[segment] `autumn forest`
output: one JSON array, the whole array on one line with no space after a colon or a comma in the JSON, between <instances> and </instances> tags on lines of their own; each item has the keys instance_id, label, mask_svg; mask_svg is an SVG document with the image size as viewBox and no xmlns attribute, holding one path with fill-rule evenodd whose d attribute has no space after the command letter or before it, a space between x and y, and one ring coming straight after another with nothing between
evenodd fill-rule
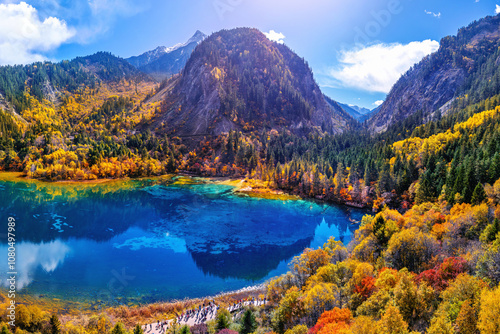
<instances>
[{"instance_id":1,"label":"autumn forest","mask_svg":"<svg viewBox=\"0 0 500 334\"><path fill-rule=\"evenodd\" d=\"M316 334L351 333L496 333L500 332L500 95L499 38L483 34L485 24L498 30L498 16L462 29L457 36L444 38L438 51L420 62L399 80L387 98L397 100L412 80L434 80L433 73L451 68L463 71L465 80L454 90L446 109L432 110L423 105L415 113L388 124L385 131L373 131L369 120L361 123L353 119L334 101L322 95L307 63L286 46L271 42L255 29L242 28L214 33L197 46L182 72L159 82L122 59L105 52L58 63L42 62L25 65L0 67L0 170L21 172L27 178L48 181L92 181L100 179L142 178L169 174L251 180L271 190L320 201L367 209L349 245L332 238L319 249L306 249L290 263L289 272L268 282L265 289L267 304L234 317L223 312L207 326L170 328L170 333L223 334L239 333ZM76 322L32 305L24 307L14 333L123 333L135 327L134 334L143 332L137 325L165 316L173 318L184 311L181 306L162 312L134 306L113 307L84 321Z\"/></svg>"}]
</instances>

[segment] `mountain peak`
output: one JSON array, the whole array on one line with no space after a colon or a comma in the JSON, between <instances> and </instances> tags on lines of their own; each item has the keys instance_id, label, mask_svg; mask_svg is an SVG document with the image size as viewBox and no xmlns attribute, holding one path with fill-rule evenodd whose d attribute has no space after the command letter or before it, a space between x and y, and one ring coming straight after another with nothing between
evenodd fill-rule
<instances>
[{"instance_id":1,"label":"mountain peak","mask_svg":"<svg viewBox=\"0 0 500 334\"><path fill-rule=\"evenodd\" d=\"M193 36L188 40L187 44L194 42L200 42L208 36L204 34L204 33L199 30L197 30Z\"/></svg>"},{"instance_id":2,"label":"mountain peak","mask_svg":"<svg viewBox=\"0 0 500 334\"><path fill-rule=\"evenodd\" d=\"M315 131L338 133L347 128L351 119L340 107L334 108L328 105L313 77L313 73L304 61L286 46L270 42L259 30L248 28L238 28L216 32L198 45L188 61L180 77L173 78L165 84L170 94L163 94L164 101L162 112L153 122L153 130L178 135L222 134L234 129L246 132L260 131L266 129L286 129L299 134L303 134Z\"/></svg>"},{"instance_id":3,"label":"mountain peak","mask_svg":"<svg viewBox=\"0 0 500 334\"><path fill-rule=\"evenodd\" d=\"M153 50L148 51L138 56L135 56L125 59L131 64L138 69L149 74L151 74L158 79L162 79L167 76L177 73L183 68L187 59L196 45L203 41L207 36L198 29L193 36L184 43L179 43L173 46L168 47L164 46L159 46Z\"/></svg>"},{"instance_id":4,"label":"mountain peak","mask_svg":"<svg viewBox=\"0 0 500 334\"><path fill-rule=\"evenodd\" d=\"M184 47L188 46L193 43L199 44L202 41L207 37L205 34L198 30L197 30L193 36L187 41L184 43L179 43L171 47L165 48L165 53L169 53L181 48Z\"/></svg>"}]
</instances>

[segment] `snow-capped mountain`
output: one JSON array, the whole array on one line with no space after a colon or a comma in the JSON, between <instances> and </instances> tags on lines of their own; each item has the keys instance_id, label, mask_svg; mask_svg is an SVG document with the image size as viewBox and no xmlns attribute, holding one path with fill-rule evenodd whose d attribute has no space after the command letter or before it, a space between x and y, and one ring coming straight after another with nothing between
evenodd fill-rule
<instances>
[{"instance_id":1,"label":"snow-capped mountain","mask_svg":"<svg viewBox=\"0 0 500 334\"><path fill-rule=\"evenodd\" d=\"M170 47L160 46L153 50L148 51L138 56L135 56L125 59L135 67L144 72L147 73L160 80L177 73L181 71L195 47L206 38L205 34L198 30L189 40L184 43L179 43Z\"/></svg>"},{"instance_id":2,"label":"snow-capped mountain","mask_svg":"<svg viewBox=\"0 0 500 334\"><path fill-rule=\"evenodd\" d=\"M148 51L138 56L134 56L126 59L128 62L137 68L148 64L156 60L163 55L169 52L166 50L171 49L164 46L160 46L155 49L150 51Z\"/></svg>"}]
</instances>

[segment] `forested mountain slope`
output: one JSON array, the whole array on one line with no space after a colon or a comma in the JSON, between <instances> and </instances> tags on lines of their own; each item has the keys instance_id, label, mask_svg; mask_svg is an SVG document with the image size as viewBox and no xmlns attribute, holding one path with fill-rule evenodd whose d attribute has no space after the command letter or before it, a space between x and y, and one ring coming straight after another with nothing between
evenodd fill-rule
<instances>
[{"instance_id":1,"label":"forested mountain slope","mask_svg":"<svg viewBox=\"0 0 500 334\"><path fill-rule=\"evenodd\" d=\"M385 130L391 125L418 112L422 113L423 121L447 112L450 102L455 98L461 96L467 96L468 103L475 103L500 93L500 77L499 62L500 52L498 48L500 44L500 16L484 18L460 29L456 36L447 36L441 40L439 50L425 58L402 76L400 80L394 85L378 112L370 118L368 124L371 132L381 132Z\"/></svg>"},{"instance_id":2,"label":"forested mountain slope","mask_svg":"<svg viewBox=\"0 0 500 334\"><path fill-rule=\"evenodd\" d=\"M484 92L456 98L449 108L447 114L426 123L426 113L419 111L388 126L387 131L375 135L362 129L338 104L321 93L307 64L284 45L271 42L255 29L241 28L215 33L197 46L182 73L158 85L125 61L105 53L55 64L43 63L14 67L0 67L0 88L4 109L1 115L0 158L2 170L21 170L31 177L59 180L148 176L182 171L204 176L246 177L266 181L268 186L303 196L377 209L386 205L404 210L416 203L443 198L450 204L472 201L475 188L491 184L500 177L500 146L497 111L499 95L484 99L495 92L494 81L478 75L469 86ZM487 59L482 68L489 74L494 68Z\"/></svg>"},{"instance_id":3,"label":"forested mountain slope","mask_svg":"<svg viewBox=\"0 0 500 334\"><path fill-rule=\"evenodd\" d=\"M246 28L219 31L210 36L197 46L181 75L172 79L173 88L164 100L161 114L157 116L151 130L177 135L221 134L233 130L247 132L286 128L295 133L307 133L313 130L330 133L339 133L349 128L353 120L339 108L333 109L325 100L307 64L287 47L270 41L259 30Z\"/></svg>"}]
</instances>

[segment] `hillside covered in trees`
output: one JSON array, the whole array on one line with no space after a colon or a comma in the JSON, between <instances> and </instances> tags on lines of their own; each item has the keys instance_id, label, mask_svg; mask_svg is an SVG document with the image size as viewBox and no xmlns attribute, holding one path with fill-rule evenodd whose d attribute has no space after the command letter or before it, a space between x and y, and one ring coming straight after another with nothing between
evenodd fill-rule
<instances>
[{"instance_id":1,"label":"hillside covered in trees","mask_svg":"<svg viewBox=\"0 0 500 334\"><path fill-rule=\"evenodd\" d=\"M458 36L443 38L440 50L414 67L395 85L386 103L365 127L351 119L336 102L323 96L306 62L284 45L270 42L257 30L244 28L221 31L210 36L197 46L182 73L159 84L121 59L105 53L63 62L0 67L0 170L21 171L28 177L54 181L153 176L169 173L187 173L201 176L258 179L273 188L311 198L374 209L374 216L365 216L349 246L332 240L319 249L308 249L293 261L290 272L268 283L266 307L251 310L245 318L221 317L205 327L183 328L182 333L259 333L298 334L427 332L432 333L499 333L500 212L500 87L498 83L498 17L483 19L459 31ZM166 315L152 309L123 307L79 322L63 321L35 307L24 307L17 332L70 333L122 333L126 330L114 322L123 321L128 326L166 316L174 318L184 310L177 308ZM450 78L455 75L447 90L435 95L422 88ZM412 102L403 98L410 93L423 98ZM443 113L436 110L452 99ZM386 130L374 134L373 124Z\"/></svg>"},{"instance_id":2,"label":"hillside covered in trees","mask_svg":"<svg viewBox=\"0 0 500 334\"><path fill-rule=\"evenodd\" d=\"M180 77L176 77L165 83L166 87L173 86L164 100L161 114L157 115L153 128L155 132L163 132L173 135L197 135L201 134L216 135L230 131L241 131L245 133L287 129L296 134L306 134L312 131L334 134L354 128L356 122L339 106L333 107L326 102L307 63L284 45L272 42L256 29L238 28L214 33L197 46L187 63Z\"/></svg>"},{"instance_id":3,"label":"hillside covered in trees","mask_svg":"<svg viewBox=\"0 0 500 334\"><path fill-rule=\"evenodd\" d=\"M0 169L25 171L26 176L51 180L89 180L101 178L138 177L183 172L204 176L245 177L263 180L271 187L303 196L377 209L385 206L406 210L414 204L443 197L450 203L470 203L476 187L483 188L500 177L499 98L493 85L487 95L466 95L457 97L446 115L437 115L427 122L423 110L388 127L387 131L373 135L347 115L335 112L341 106L321 94L306 63L285 46L270 42L257 30L241 28L213 34L198 45L182 74L158 84L122 59L103 53L56 64L40 63L27 66L1 67L0 88L2 103L0 137ZM478 23L459 35L476 38ZM481 82L479 75L473 82L479 91L482 81L492 82L488 73ZM342 122L345 127L336 127L334 122Z\"/></svg>"},{"instance_id":4,"label":"hillside covered in trees","mask_svg":"<svg viewBox=\"0 0 500 334\"><path fill-rule=\"evenodd\" d=\"M480 102L497 94L500 87L498 63L500 54L498 47L500 43L500 16L492 16L476 21L458 31L457 36L447 36L441 39L438 51L426 57L404 74L392 88L385 101L378 112L368 120L368 128L373 132L381 132L386 130L389 126L418 112L422 113L426 122L439 114L447 114L450 106L458 97L466 97L468 104Z\"/></svg>"}]
</instances>

